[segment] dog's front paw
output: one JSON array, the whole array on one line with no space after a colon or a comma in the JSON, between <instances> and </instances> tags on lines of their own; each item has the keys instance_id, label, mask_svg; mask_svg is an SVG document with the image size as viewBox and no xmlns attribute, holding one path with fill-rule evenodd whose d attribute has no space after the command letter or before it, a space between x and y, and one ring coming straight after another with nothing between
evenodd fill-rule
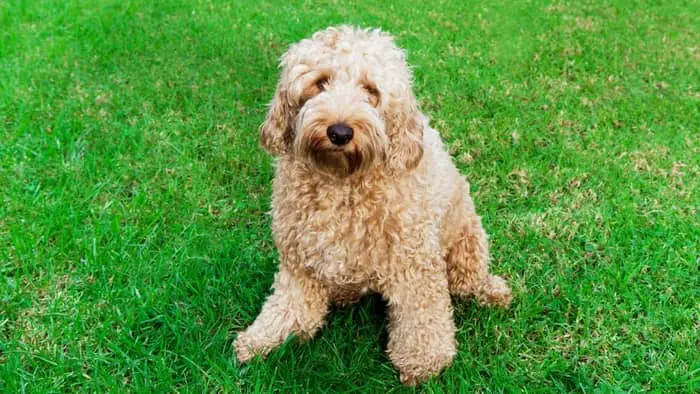
<instances>
[{"instance_id":1,"label":"dog's front paw","mask_svg":"<svg viewBox=\"0 0 700 394\"><path fill-rule=\"evenodd\" d=\"M241 331L234 342L234 351L239 362L241 363L245 363L251 360L257 355L265 356L267 353L266 347L261 344L256 342L246 331Z\"/></svg>"},{"instance_id":2,"label":"dog's front paw","mask_svg":"<svg viewBox=\"0 0 700 394\"><path fill-rule=\"evenodd\" d=\"M430 349L423 353L408 355L392 354L392 359L399 373L401 383L407 386L414 386L422 383L432 377L437 375L445 368L450 365L456 353L455 347L446 346L441 349Z\"/></svg>"},{"instance_id":3,"label":"dog's front paw","mask_svg":"<svg viewBox=\"0 0 700 394\"><path fill-rule=\"evenodd\" d=\"M399 377L404 385L409 386L414 386L421 383L438 374L449 365L457 352L453 342L449 341L430 348L420 349L411 349L411 351L403 352L400 350L395 350L390 355L391 360L399 371Z\"/></svg>"}]
</instances>

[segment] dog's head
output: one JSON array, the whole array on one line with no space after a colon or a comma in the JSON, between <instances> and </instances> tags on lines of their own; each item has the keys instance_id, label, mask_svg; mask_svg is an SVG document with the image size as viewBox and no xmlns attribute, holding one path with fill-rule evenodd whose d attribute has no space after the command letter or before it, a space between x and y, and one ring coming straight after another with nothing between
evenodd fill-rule
<instances>
[{"instance_id":1,"label":"dog's head","mask_svg":"<svg viewBox=\"0 0 700 394\"><path fill-rule=\"evenodd\" d=\"M423 123L411 86L411 72L406 64L404 52L395 45L391 36L378 30L368 30L342 26L315 33L311 39L306 39L292 46L281 59L282 73L266 119L260 129L261 145L273 155L294 155L309 162L319 170L341 176L345 176L382 164L395 173L416 167L423 154Z\"/></svg>"}]
</instances>

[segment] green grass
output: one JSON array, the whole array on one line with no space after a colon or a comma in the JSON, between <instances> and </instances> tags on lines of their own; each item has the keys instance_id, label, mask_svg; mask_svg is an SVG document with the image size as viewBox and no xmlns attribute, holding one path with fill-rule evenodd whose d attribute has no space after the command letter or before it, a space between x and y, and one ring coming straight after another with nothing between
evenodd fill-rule
<instances>
[{"instance_id":1,"label":"green grass","mask_svg":"<svg viewBox=\"0 0 700 394\"><path fill-rule=\"evenodd\" d=\"M700 299L698 206L700 202L700 5L697 1L583 1L545 2L415 1L353 5L348 2L116 1L0 0L0 392L91 391L242 391L247 392L366 391L404 391L386 355L385 304L376 296L330 314L326 328L310 343L290 341L264 361L239 366L230 349L235 332L251 323L268 293L277 264L268 214L273 162L257 145L257 130L277 80L277 60L287 45L331 24L345 23L382 27L396 35L414 67L416 95L449 146L459 169L470 179L476 204L491 238L494 270L508 276L516 297L509 311L483 309L468 301L455 301L459 349L454 365L419 391L620 391L694 392L700 387Z\"/></svg>"}]
</instances>

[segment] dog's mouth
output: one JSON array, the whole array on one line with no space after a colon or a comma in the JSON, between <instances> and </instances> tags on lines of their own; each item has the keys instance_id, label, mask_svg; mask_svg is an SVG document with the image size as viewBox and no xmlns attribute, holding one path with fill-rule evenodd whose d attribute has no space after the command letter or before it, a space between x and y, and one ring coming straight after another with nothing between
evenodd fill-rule
<instances>
[{"instance_id":1,"label":"dog's mouth","mask_svg":"<svg viewBox=\"0 0 700 394\"><path fill-rule=\"evenodd\" d=\"M316 166L325 171L330 172L336 175L345 176L350 175L364 168L366 163L368 163L371 159L366 152L364 152L355 144L351 143L343 147L327 146L310 150L310 157L312 161Z\"/></svg>"}]
</instances>

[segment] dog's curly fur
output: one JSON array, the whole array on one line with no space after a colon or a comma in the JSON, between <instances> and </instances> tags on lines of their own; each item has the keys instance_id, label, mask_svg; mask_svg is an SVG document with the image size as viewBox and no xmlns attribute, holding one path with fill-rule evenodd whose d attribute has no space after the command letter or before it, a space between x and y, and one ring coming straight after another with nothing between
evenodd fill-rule
<instances>
[{"instance_id":1,"label":"dog's curly fur","mask_svg":"<svg viewBox=\"0 0 700 394\"><path fill-rule=\"evenodd\" d=\"M239 361L246 362L257 354L265 355L292 334L310 339L322 325L331 304L353 302L368 292L379 292L388 302L390 319L388 353L405 384L414 384L440 372L455 357L456 345L450 294L475 297L481 304L507 306L511 297L509 287L501 277L489 274L487 237L469 194L469 185L452 163L438 135L419 110L412 88L412 76L403 51L397 47L389 34L380 31L343 26L324 30L292 46L282 58L282 76L260 132L261 145L277 158L272 204L273 232L281 261L272 292L254 323L236 337L234 348ZM326 128L341 121L354 129L354 136L348 144L338 147L329 141Z\"/></svg>"}]
</instances>

